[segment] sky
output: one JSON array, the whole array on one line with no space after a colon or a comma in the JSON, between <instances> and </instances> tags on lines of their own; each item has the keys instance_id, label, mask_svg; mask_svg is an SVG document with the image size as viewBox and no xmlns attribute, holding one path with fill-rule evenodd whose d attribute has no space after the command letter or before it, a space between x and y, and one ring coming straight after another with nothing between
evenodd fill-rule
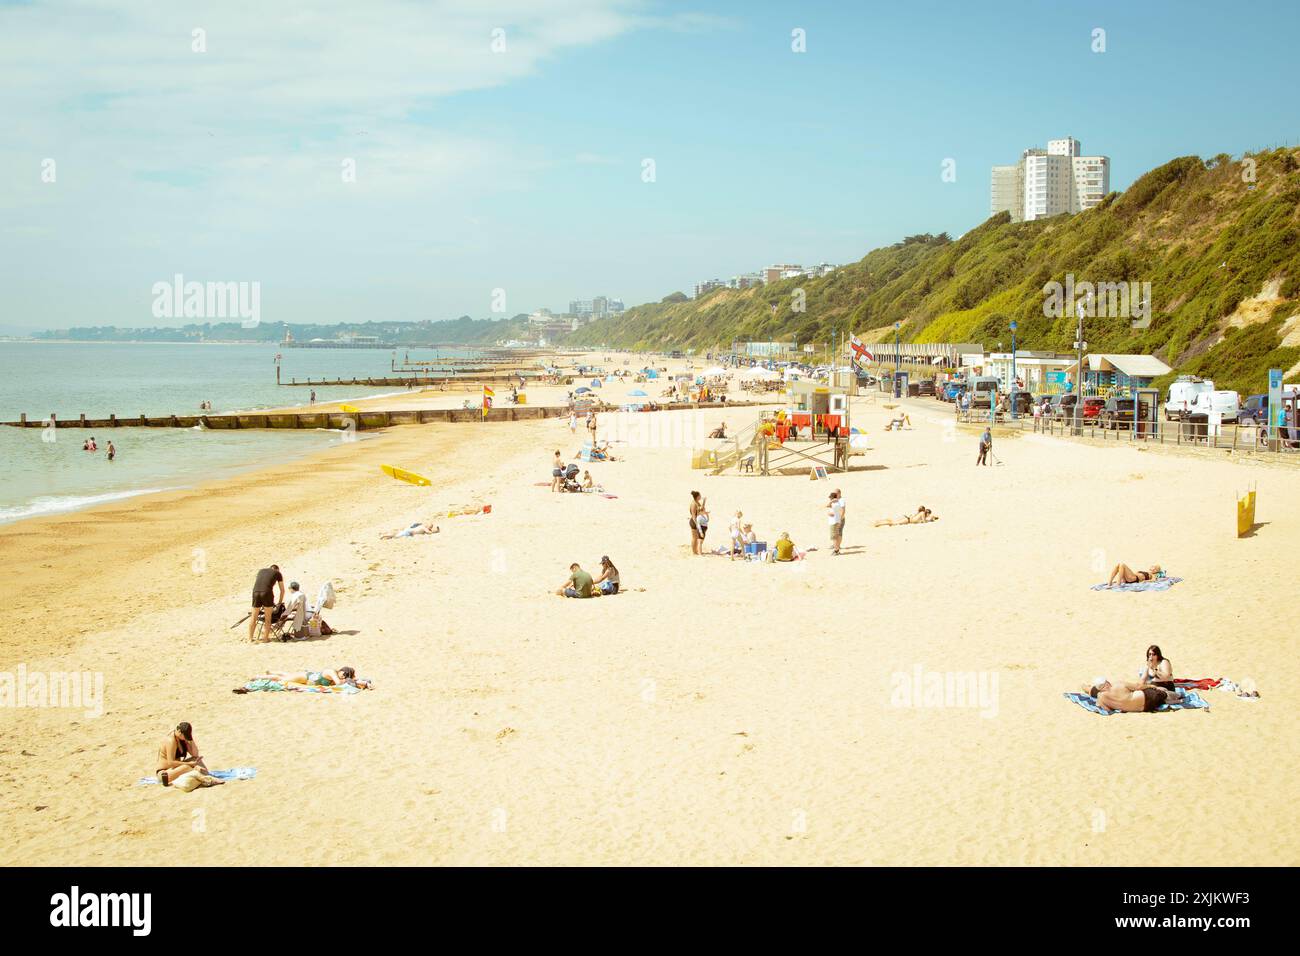
<instances>
[{"instance_id":1,"label":"sky","mask_svg":"<svg viewBox=\"0 0 1300 956\"><path fill-rule=\"evenodd\" d=\"M912 233L964 233L988 217L990 169L1054 138L1074 135L1087 153L1111 156L1113 190L1177 155L1231 153L1300 142L1292 43L1300 31L1300 5L1291 0L1230 4L1183 0L911 0L907 2L657 2L653 0L377 0L319 3L0 0L0 332L85 325L152 326L185 322L154 317L154 284L173 280L259 283L261 321L322 322L503 317L603 294L635 304L773 263L849 262Z\"/></svg>"}]
</instances>

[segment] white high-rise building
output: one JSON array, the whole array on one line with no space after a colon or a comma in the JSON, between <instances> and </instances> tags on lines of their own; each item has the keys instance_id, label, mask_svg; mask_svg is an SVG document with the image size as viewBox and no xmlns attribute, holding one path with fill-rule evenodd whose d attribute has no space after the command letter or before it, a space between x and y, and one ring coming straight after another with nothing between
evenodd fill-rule
<instances>
[{"instance_id":1,"label":"white high-rise building","mask_svg":"<svg viewBox=\"0 0 1300 956\"><path fill-rule=\"evenodd\" d=\"M991 177L991 213L1008 211L1013 222L1030 221L1066 213L1076 213L1096 206L1109 190L1109 158L1104 156L1082 156L1080 142L1071 137L1049 141L1047 149L1036 147L1025 150L1016 166L994 166Z\"/></svg>"}]
</instances>

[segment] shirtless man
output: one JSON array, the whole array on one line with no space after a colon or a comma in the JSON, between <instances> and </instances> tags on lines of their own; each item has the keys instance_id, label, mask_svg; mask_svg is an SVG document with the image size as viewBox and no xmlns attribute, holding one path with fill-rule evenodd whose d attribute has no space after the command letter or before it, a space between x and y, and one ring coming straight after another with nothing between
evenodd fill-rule
<instances>
[{"instance_id":1,"label":"shirtless man","mask_svg":"<svg viewBox=\"0 0 1300 956\"><path fill-rule=\"evenodd\" d=\"M1176 703L1182 697L1181 692L1174 690L1167 690L1145 683L1113 682L1104 679L1101 683L1082 687L1084 693L1095 698L1098 705L1112 711L1135 712L1153 712L1166 703Z\"/></svg>"},{"instance_id":2,"label":"shirtless man","mask_svg":"<svg viewBox=\"0 0 1300 956\"><path fill-rule=\"evenodd\" d=\"M157 778L165 786L170 786L184 776L193 772L197 774L197 779L205 785L213 785L225 782L208 776L208 769L201 756L192 735L192 726L187 722L181 722L165 739L159 749L156 765Z\"/></svg>"}]
</instances>

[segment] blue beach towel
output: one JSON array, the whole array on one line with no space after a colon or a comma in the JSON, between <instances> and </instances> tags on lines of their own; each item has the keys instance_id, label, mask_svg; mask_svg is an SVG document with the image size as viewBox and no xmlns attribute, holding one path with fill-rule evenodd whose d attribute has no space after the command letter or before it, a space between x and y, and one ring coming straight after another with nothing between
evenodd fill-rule
<instances>
[{"instance_id":1,"label":"blue beach towel","mask_svg":"<svg viewBox=\"0 0 1300 956\"><path fill-rule=\"evenodd\" d=\"M256 767L236 767L234 768L213 770L209 771L209 775L215 778L228 781L235 780L252 780L256 775L257 771ZM142 778L137 782L137 786L148 785L158 785L160 781L155 777Z\"/></svg>"},{"instance_id":2,"label":"blue beach towel","mask_svg":"<svg viewBox=\"0 0 1300 956\"><path fill-rule=\"evenodd\" d=\"M1103 583L1092 586L1091 590L1098 591L1106 590L1115 591L1141 592L1148 591L1165 591L1169 589L1175 584L1180 582L1184 579L1177 577L1164 577L1151 580L1111 586Z\"/></svg>"},{"instance_id":3,"label":"blue beach towel","mask_svg":"<svg viewBox=\"0 0 1300 956\"><path fill-rule=\"evenodd\" d=\"M1185 700L1181 703L1160 705L1157 712L1187 709L1209 709L1209 703L1202 698L1194 691L1184 691ZM1112 711L1100 706L1095 698L1076 692L1062 695L1087 710L1106 717L1122 711Z\"/></svg>"}]
</instances>

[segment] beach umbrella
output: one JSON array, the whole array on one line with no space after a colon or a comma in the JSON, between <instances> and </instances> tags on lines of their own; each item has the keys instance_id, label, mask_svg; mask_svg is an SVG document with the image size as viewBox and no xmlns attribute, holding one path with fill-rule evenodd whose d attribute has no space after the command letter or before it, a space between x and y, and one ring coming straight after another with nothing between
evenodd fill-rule
<instances>
[{"instance_id":1,"label":"beach umbrella","mask_svg":"<svg viewBox=\"0 0 1300 956\"><path fill-rule=\"evenodd\" d=\"M727 370L720 366L714 366L704 370L703 375L706 376L712 376L725 375Z\"/></svg>"},{"instance_id":2,"label":"beach umbrella","mask_svg":"<svg viewBox=\"0 0 1300 956\"><path fill-rule=\"evenodd\" d=\"M645 391L638 389L628 392L628 396L642 397L646 397L648 395Z\"/></svg>"},{"instance_id":3,"label":"beach umbrella","mask_svg":"<svg viewBox=\"0 0 1300 956\"><path fill-rule=\"evenodd\" d=\"M579 394L586 393L590 392L592 390L586 386L575 389L575 394Z\"/></svg>"}]
</instances>

